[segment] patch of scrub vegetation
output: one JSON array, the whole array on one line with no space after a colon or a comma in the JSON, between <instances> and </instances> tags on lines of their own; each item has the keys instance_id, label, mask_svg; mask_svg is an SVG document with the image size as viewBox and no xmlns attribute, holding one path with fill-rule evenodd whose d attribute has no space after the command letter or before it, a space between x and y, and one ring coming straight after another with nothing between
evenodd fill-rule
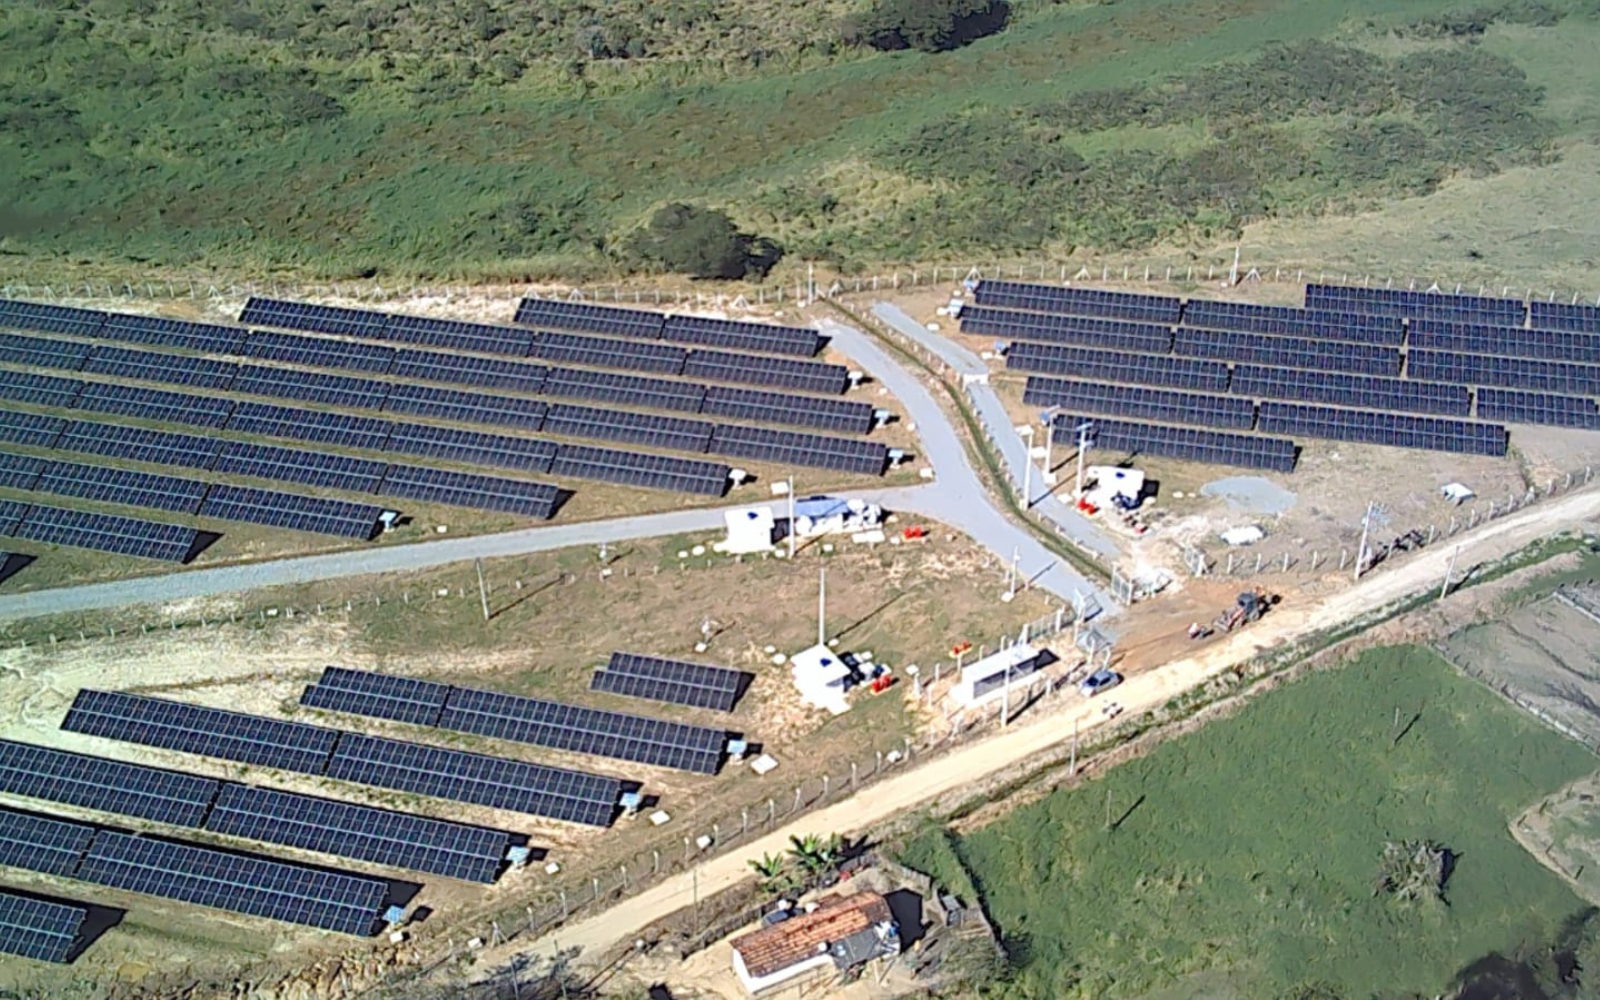
<instances>
[{"instance_id":1,"label":"patch of scrub vegetation","mask_svg":"<svg viewBox=\"0 0 1600 1000\"><path fill-rule=\"evenodd\" d=\"M1169 742L1083 786L1054 793L956 839L940 828L923 832L903 850L903 860L950 883L972 878L1013 959L1012 976L979 992L997 998L1137 997L1222 975L1242 997L1346 997L1436 995L1461 982L1497 983L1525 975L1550 996L1563 995L1551 946L1597 952L1591 910L1512 839L1506 825L1533 801L1596 767L1593 755L1526 717L1422 647L1371 650L1340 669L1314 673L1262 696L1239 713ZM1385 893L1381 881L1420 852L1443 891Z\"/></svg>"},{"instance_id":2,"label":"patch of scrub vegetation","mask_svg":"<svg viewBox=\"0 0 1600 1000\"><path fill-rule=\"evenodd\" d=\"M1253 0L1127 0L1113 4L1052 0L901 2L897 0L617 0L605 3L506 0L266 2L262 0L23 0L0 9L0 169L10 181L0 196L0 248L12 270L103 265L204 266L320 275L490 277L628 270L643 265L630 240L668 204L727 213L735 233L758 234L791 256L845 266L961 253L1124 248L1233 235L1246 221L1340 211L1432 190L1447 179L1542 162L1576 116L1542 116L1543 88L1525 76L1595 14L1595 0L1554 0L1462 9L1450 0L1332 0L1314 5ZM1397 39L1388 52L1363 44L1377 37Z\"/></svg>"}]
</instances>

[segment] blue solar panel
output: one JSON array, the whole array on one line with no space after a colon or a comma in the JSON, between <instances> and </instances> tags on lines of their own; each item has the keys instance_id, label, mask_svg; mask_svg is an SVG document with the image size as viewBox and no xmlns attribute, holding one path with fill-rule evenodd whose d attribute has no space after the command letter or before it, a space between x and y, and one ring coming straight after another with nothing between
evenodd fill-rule
<instances>
[{"instance_id":1,"label":"blue solar panel","mask_svg":"<svg viewBox=\"0 0 1600 1000\"><path fill-rule=\"evenodd\" d=\"M1183 322L1185 326L1293 336L1314 339L1344 340L1398 347L1405 333L1399 317L1375 317L1352 311L1325 311L1209 300L1190 299L1184 306Z\"/></svg>"},{"instance_id":2,"label":"blue solar panel","mask_svg":"<svg viewBox=\"0 0 1600 1000\"><path fill-rule=\"evenodd\" d=\"M205 358L107 346L95 347L81 369L86 373L210 389L226 389L236 377L238 364Z\"/></svg>"},{"instance_id":3,"label":"blue solar panel","mask_svg":"<svg viewBox=\"0 0 1600 1000\"><path fill-rule=\"evenodd\" d=\"M1309 284L1306 289L1305 305L1313 309L1359 312L1369 315L1454 320L1471 323L1500 326L1521 326L1527 317L1527 308L1521 300L1503 299L1437 292Z\"/></svg>"},{"instance_id":4,"label":"blue solar panel","mask_svg":"<svg viewBox=\"0 0 1600 1000\"><path fill-rule=\"evenodd\" d=\"M1466 386L1354 374L1240 364L1234 367L1231 390L1234 394L1249 397L1324 403L1379 410L1391 410L1465 417L1471 414L1471 394Z\"/></svg>"},{"instance_id":5,"label":"blue solar panel","mask_svg":"<svg viewBox=\"0 0 1600 1000\"><path fill-rule=\"evenodd\" d=\"M137 507L191 514L196 513L209 485L203 481L112 467L68 462L52 462L44 471L34 488L41 492Z\"/></svg>"},{"instance_id":6,"label":"blue solar panel","mask_svg":"<svg viewBox=\"0 0 1600 1000\"><path fill-rule=\"evenodd\" d=\"M754 351L808 358L816 354L822 347L821 335L816 330L693 316L673 315L667 317L660 336L667 341L746 351Z\"/></svg>"},{"instance_id":7,"label":"blue solar panel","mask_svg":"<svg viewBox=\"0 0 1600 1000\"><path fill-rule=\"evenodd\" d=\"M1250 400L1235 396L1209 395L1174 390L1049 378L1030 377L1025 387L1024 402L1036 406L1057 406L1075 413L1244 430L1252 429L1255 417L1254 406Z\"/></svg>"},{"instance_id":8,"label":"blue solar panel","mask_svg":"<svg viewBox=\"0 0 1600 1000\"><path fill-rule=\"evenodd\" d=\"M389 317L383 334L390 341L445 348L454 351L462 350L518 357L528 356L533 336L528 330L440 318L393 315Z\"/></svg>"},{"instance_id":9,"label":"blue solar panel","mask_svg":"<svg viewBox=\"0 0 1600 1000\"><path fill-rule=\"evenodd\" d=\"M1259 429L1265 433L1304 436L1391 446L1503 457L1507 447L1507 435L1503 426L1444 418L1387 412L1371 412L1298 403L1267 401L1260 405Z\"/></svg>"},{"instance_id":10,"label":"blue solar panel","mask_svg":"<svg viewBox=\"0 0 1600 1000\"><path fill-rule=\"evenodd\" d=\"M183 424L196 427L219 428L226 423L234 405L230 399L111 383L86 383L73 405L79 410L120 415L152 421Z\"/></svg>"},{"instance_id":11,"label":"blue solar panel","mask_svg":"<svg viewBox=\"0 0 1600 1000\"><path fill-rule=\"evenodd\" d=\"M358 540L371 540L381 531L380 517L384 510L379 506L334 499L283 493L248 487L217 484L209 490L199 512L202 517L258 524Z\"/></svg>"},{"instance_id":12,"label":"blue solar panel","mask_svg":"<svg viewBox=\"0 0 1600 1000\"><path fill-rule=\"evenodd\" d=\"M400 350L390 374L394 379L414 379L423 381L486 388L502 389L532 394L541 392L549 370L544 366L505 358L473 357L422 351Z\"/></svg>"},{"instance_id":13,"label":"blue solar panel","mask_svg":"<svg viewBox=\"0 0 1600 1000\"><path fill-rule=\"evenodd\" d=\"M1522 389L1578 395L1600 395L1600 366L1518 358L1508 358L1421 349L1414 349L1407 353L1407 376L1412 379Z\"/></svg>"},{"instance_id":14,"label":"blue solar panel","mask_svg":"<svg viewBox=\"0 0 1600 1000\"><path fill-rule=\"evenodd\" d=\"M1092 448L1137 455L1147 455L1199 462L1287 472L1293 471L1299 452L1291 440L1189 427L1148 424L1063 413L1053 419L1055 431L1062 436L1076 435L1078 426L1089 423L1089 440Z\"/></svg>"},{"instance_id":15,"label":"blue solar panel","mask_svg":"<svg viewBox=\"0 0 1600 1000\"><path fill-rule=\"evenodd\" d=\"M334 445L359 450L381 450L388 438L392 424L384 419L289 407L278 404L245 401L238 403L225 427L230 431L253 435L274 437Z\"/></svg>"},{"instance_id":16,"label":"blue solar panel","mask_svg":"<svg viewBox=\"0 0 1600 1000\"><path fill-rule=\"evenodd\" d=\"M1046 285L987 279L980 282L974 292L974 299L979 305L1083 316L1097 316L1171 325L1178 322L1182 304L1180 298Z\"/></svg>"},{"instance_id":17,"label":"blue solar panel","mask_svg":"<svg viewBox=\"0 0 1600 1000\"><path fill-rule=\"evenodd\" d=\"M1541 330L1531 330L1515 327L1495 327L1436 320L1416 320L1409 324L1407 345L1413 349L1430 349L1511 357L1593 363L1600 363L1600 335Z\"/></svg>"},{"instance_id":18,"label":"blue solar panel","mask_svg":"<svg viewBox=\"0 0 1600 1000\"><path fill-rule=\"evenodd\" d=\"M102 338L122 342L179 348L217 354L238 354L249 332L242 328L148 316L107 313L105 324L97 333Z\"/></svg>"},{"instance_id":19,"label":"blue solar panel","mask_svg":"<svg viewBox=\"0 0 1600 1000\"><path fill-rule=\"evenodd\" d=\"M217 439L179 433L151 430L145 428L78 420L66 425L55 446L60 450L92 454L154 464L209 470L214 460L219 443Z\"/></svg>"},{"instance_id":20,"label":"blue solar panel","mask_svg":"<svg viewBox=\"0 0 1600 1000\"><path fill-rule=\"evenodd\" d=\"M0 410L0 442L42 448L54 447L67 423L66 419L29 413Z\"/></svg>"},{"instance_id":21,"label":"blue solar panel","mask_svg":"<svg viewBox=\"0 0 1600 1000\"><path fill-rule=\"evenodd\" d=\"M706 392L705 387L697 384L655 377L589 370L551 368L542 390L548 396L593 400L643 408L695 413L699 411Z\"/></svg>"},{"instance_id":22,"label":"blue solar panel","mask_svg":"<svg viewBox=\"0 0 1600 1000\"><path fill-rule=\"evenodd\" d=\"M1021 342L1011 344L1006 353L1007 368L1014 371L1194 390L1220 392L1228 388L1230 375L1228 364L1220 361L1102 350L1044 343Z\"/></svg>"},{"instance_id":23,"label":"blue solar panel","mask_svg":"<svg viewBox=\"0 0 1600 1000\"><path fill-rule=\"evenodd\" d=\"M551 435L586 438L639 444L670 450L705 452L714 428L710 422L695 419L580 406L558 402L550 408L544 422L544 432Z\"/></svg>"},{"instance_id":24,"label":"blue solar panel","mask_svg":"<svg viewBox=\"0 0 1600 1000\"><path fill-rule=\"evenodd\" d=\"M1540 329L1596 334L1600 334L1600 307L1584 304L1568 304L1534 301L1529 304L1531 326Z\"/></svg>"},{"instance_id":25,"label":"blue solar panel","mask_svg":"<svg viewBox=\"0 0 1600 1000\"><path fill-rule=\"evenodd\" d=\"M388 393L389 383L375 379L255 365L242 365L232 388L233 392L293 399L335 406L363 409L379 409Z\"/></svg>"},{"instance_id":26,"label":"blue solar panel","mask_svg":"<svg viewBox=\"0 0 1600 1000\"><path fill-rule=\"evenodd\" d=\"M1348 342L1285 337L1268 334L1189 328L1178 328L1174 342L1175 353L1183 356L1287 367L1349 372L1380 376L1398 376L1401 366L1401 355L1397 349L1378 345Z\"/></svg>"},{"instance_id":27,"label":"blue solar panel","mask_svg":"<svg viewBox=\"0 0 1600 1000\"><path fill-rule=\"evenodd\" d=\"M625 485L721 497L728 490L730 469L726 464L661 455L633 453L604 448L568 444L561 445L549 470L551 474Z\"/></svg>"},{"instance_id":28,"label":"blue solar panel","mask_svg":"<svg viewBox=\"0 0 1600 1000\"><path fill-rule=\"evenodd\" d=\"M264 360L312 367L364 372L371 374L383 374L388 372L395 358L395 350L387 346L267 331L253 331L243 351L246 355Z\"/></svg>"},{"instance_id":29,"label":"blue solar panel","mask_svg":"<svg viewBox=\"0 0 1600 1000\"><path fill-rule=\"evenodd\" d=\"M669 344L593 336L564 332L544 332L536 335L530 350L530 355L544 360L607 368L675 375L682 371L687 355L685 348Z\"/></svg>"},{"instance_id":30,"label":"blue solar panel","mask_svg":"<svg viewBox=\"0 0 1600 1000\"><path fill-rule=\"evenodd\" d=\"M246 304L241 314L241 323L252 326L260 325L366 338L381 338L388 319L386 314L371 311L252 297Z\"/></svg>"},{"instance_id":31,"label":"blue solar panel","mask_svg":"<svg viewBox=\"0 0 1600 1000\"><path fill-rule=\"evenodd\" d=\"M436 458L457 463L515 469L528 472L548 473L558 445L549 441L495 434L458 428L425 425L395 424L385 448L387 452Z\"/></svg>"},{"instance_id":32,"label":"blue solar panel","mask_svg":"<svg viewBox=\"0 0 1600 1000\"><path fill-rule=\"evenodd\" d=\"M1488 388L1477 390L1477 416L1483 420L1568 427L1590 430L1600 430L1600 410L1592 398Z\"/></svg>"},{"instance_id":33,"label":"blue solar panel","mask_svg":"<svg viewBox=\"0 0 1600 1000\"><path fill-rule=\"evenodd\" d=\"M962 333L1002 337L1010 340L1055 343L1112 350L1163 353L1170 351L1172 343L1171 327L1145 322L1130 322L1107 318L1025 313L982 306L967 306L960 313Z\"/></svg>"},{"instance_id":34,"label":"blue solar panel","mask_svg":"<svg viewBox=\"0 0 1600 1000\"><path fill-rule=\"evenodd\" d=\"M14 531L15 537L32 541L182 563L190 560L196 553L200 538L195 529L178 525L34 504Z\"/></svg>"},{"instance_id":35,"label":"blue solar panel","mask_svg":"<svg viewBox=\"0 0 1600 1000\"><path fill-rule=\"evenodd\" d=\"M483 424L513 427L531 432L538 432L543 425L547 407L544 402L532 399L474 392L442 386L408 384L394 386L385 402L385 410L391 413Z\"/></svg>"},{"instance_id":36,"label":"blue solar panel","mask_svg":"<svg viewBox=\"0 0 1600 1000\"><path fill-rule=\"evenodd\" d=\"M83 337L96 336L106 320L107 314L94 310L11 300L0 300L0 327L14 329L66 334Z\"/></svg>"},{"instance_id":37,"label":"blue solar panel","mask_svg":"<svg viewBox=\"0 0 1600 1000\"><path fill-rule=\"evenodd\" d=\"M63 408L72 406L86 384L82 381L28 372L0 371L0 398L22 403L40 406Z\"/></svg>"},{"instance_id":38,"label":"blue solar panel","mask_svg":"<svg viewBox=\"0 0 1600 1000\"><path fill-rule=\"evenodd\" d=\"M384 496L514 514L543 519L552 517L566 496L561 489L548 484L439 469L390 464L378 493Z\"/></svg>"},{"instance_id":39,"label":"blue solar panel","mask_svg":"<svg viewBox=\"0 0 1600 1000\"><path fill-rule=\"evenodd\" d=\"M20 366L68 371L80 371L90 346L79 342L55 340L18 334L0 333L0 361Z\"/></svg>"},{"instance_id":40,"label":"blue solar panel","mask_svg":"<svg viewBox=\"0 0 1600 1000\"><path fill-rule=\"evenodd\" d=\"M223 443L213 470L219 474L253 476L268 479L363 493L375 491L386 468L383 461L248 442L227 441Z\"/></svg>"},{"instance_id":41,"label":"blue solar panel","mask_svg":"<svg viewBox=\"0 0 1600 1000\"><path fill-rule=\"evenodd\" d=\"M516 323L548 330L563 330L590 332L642 339L660 339L666 317L660 313L616 307L592 305L586 303L541 299L522 299L515 314Z\"/></svg>"}]
</instances>

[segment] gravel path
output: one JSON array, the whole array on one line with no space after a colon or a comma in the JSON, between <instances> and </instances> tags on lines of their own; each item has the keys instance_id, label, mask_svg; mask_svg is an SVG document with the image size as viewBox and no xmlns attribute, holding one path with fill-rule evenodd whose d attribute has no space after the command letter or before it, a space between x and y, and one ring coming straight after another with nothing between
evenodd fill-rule
<instances>
[{"instance_id":1,"label":"gravel path","mask_svg":"<svg viewBox=\"0 0 1600 1000\"><path fill-rule=\"evenodd\" d=\"M1063 743L1078 729L1091 730L1107 721L1100 709L1113 700L1131 717L1153 708L1258 654L1388 605L1423 588L1437 588L1453 558L1454 546L1437 546L1391 568L1381 568L1346 590L1305 606L1282 605L1259 623L1206 647L1196 655L1127 679L1113 694L1089 702L1070 694L1064 702L1048 703L1053 710L1019 722L993 736L904 771L699 865L695 875L676 876L609 908L523 946L503 946L487 958L495 968L518 952L552 956L559 950L578 948L590 961L620 942L634 940L646 926L692 904L693 892L705 899L750 877L747 859L785 852L791 836L837 833L851 836L903 815L944 794L975 789L997 772ZM1459 536L1458 579L1476 565L1504 557L1567 526L1600 517L1600 491L1590 490L1528 508Z\"/></svg>"}]
</instances>

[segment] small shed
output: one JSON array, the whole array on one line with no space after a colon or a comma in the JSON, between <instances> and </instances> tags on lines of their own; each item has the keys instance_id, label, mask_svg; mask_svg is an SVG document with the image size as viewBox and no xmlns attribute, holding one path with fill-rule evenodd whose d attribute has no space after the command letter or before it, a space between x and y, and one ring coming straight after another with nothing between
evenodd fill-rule
<instances>
[{"instance_id":1,"label":"small shed","mask_svg":"<svg viewBox=\"0 0 1600 1000\"><path fill-rule=\"evenodd\" d=\"M767 551L773 547L776 537L776 516L770 506L759 505L725 511L724 518L727 534L726 540L720 547L722 551L731 554L750 554Z\"/></svg>"},{"instance_id":2,"label":"small shed","mask_svg":"<svg viewBox=\"0 0 1600 1000\"><path fill-rule=\"evenodd\" d=\"M788 919L768 925L732 940L732 967L743 985L753 995L811 971L831 967L843 973L875 958L895 956L900 950L900 936L887 901L880 893L866 891L825 897L806 910L794 912Z\"/></svg>"},{"instance_id":3,"label":"small shed","mask_svg":"<svg viewBox=\"0 0 1600 1000\"><path fill-rule=\"evenodd\" d=\"M836 716L850 709L846 691L853 673L851 668L826 645L818 644L795 654L789 659L793 682L803 701L815 707L826 709Z\"/></svg>"}]
</instances>

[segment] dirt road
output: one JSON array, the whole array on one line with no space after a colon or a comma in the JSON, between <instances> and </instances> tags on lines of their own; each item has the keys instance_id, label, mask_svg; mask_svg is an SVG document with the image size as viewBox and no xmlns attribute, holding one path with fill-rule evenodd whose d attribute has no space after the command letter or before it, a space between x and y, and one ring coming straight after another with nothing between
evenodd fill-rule
<instances>
[{"instance_id":1,"label":"dirt road","mask_svg":"<svg viewBox=\"0 0 1600 1000\"><path fill-rule=\"evenodd\" d=\"M936 766L911 766L904 772L699 865L697 879L700 898L710 897L748 877L747 859L784 852L792 835L863 832L943 794L976 784L990 775L1068 739L1076 724L1085 731L1104 723L1103 701L1085 702L1074 697L1060 710L1014 726L992 737L938 758ZM1305 607L1279 606L1268 618L1195 656L1128 679L1113 696L1130 715L1152 709L1257 653L1375 610L1405 596L1441 583L1455 548L1445 543L1423 552L1394 567L1378 569L1352 588ZM518 952L547 956L576 946L589 956L636 937L649 924L693 903L694 882L687 872L530 944L500 948L484 958L495 968ZM1459 537L1458 579L1476 565L1506 556L1541 538L1600 516L1600 490L1588 490L1527 508Z\"/></svg>"}]
</instances>

